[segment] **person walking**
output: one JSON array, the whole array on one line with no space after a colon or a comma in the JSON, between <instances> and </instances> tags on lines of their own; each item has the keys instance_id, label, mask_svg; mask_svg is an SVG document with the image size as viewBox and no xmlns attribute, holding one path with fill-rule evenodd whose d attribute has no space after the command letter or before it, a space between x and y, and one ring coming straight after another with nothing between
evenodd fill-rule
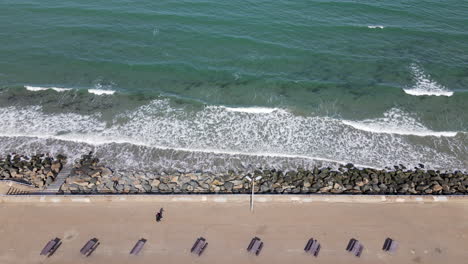
<instances>
[{"instance_id":1,"label":"person walking","mask_svg":"<svg viewBox=\"0 0 468 264\"><path fill-rule=\"evenodd\" d=\"M159 211L159 212L156 213L156 221L159 222L161 221L163 217L163 213L164 209L162 207Z\"/></svg>"}]
</instances>

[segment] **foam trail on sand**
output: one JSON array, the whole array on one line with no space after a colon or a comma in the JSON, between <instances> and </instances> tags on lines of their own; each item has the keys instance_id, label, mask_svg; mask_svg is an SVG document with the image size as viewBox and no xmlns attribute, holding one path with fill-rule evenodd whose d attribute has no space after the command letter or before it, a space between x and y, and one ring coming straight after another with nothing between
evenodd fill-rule
<instances>
[{"instance_id":1,"label":"foam trail on sand","mask_svg":"<svg viewBox=\"0 0 468 264\"><path fill-rule=\"evenodd\" d=\"M396 108L392 108L392 109L384 113L384 117L375 119L369 119L361 121L353 121L343 120L344 124L351 126L357 129L375 133L386 133L404 135L424 136L447 137L453 137L457 135L457 132L449 131L438 132L430 130L424 126L415 119L408 114Z\"/></svg>"},{"instance_id":2,"label":"foam trail on sand","mask_svg":"<svg viewBox=\"0 0 468 264\"><path fill-rule=\"evenodd\" d=\"M453 92L447 89L441 85L434 81L430 79L430 76L425 74L422 69L415 64L412 64L410 67L411 70L416 83L412 88L403 89L405 93L416 96L421 96L425 95L432 96L452 96Z\"/></svg>"},{"instance_id":3,"label":"foam trail on sand","mask_svg":"<svg viewBox=\"0 0 468 264\"><path fill-rule=\"evenodd\" d=\"M45 87L29 86L25 86L26 89L30 91L40 91L51 90L49 89L59 92L63 92L71 90L71 88L67 88L53 87Z\"/></svg>"}]
</instances>

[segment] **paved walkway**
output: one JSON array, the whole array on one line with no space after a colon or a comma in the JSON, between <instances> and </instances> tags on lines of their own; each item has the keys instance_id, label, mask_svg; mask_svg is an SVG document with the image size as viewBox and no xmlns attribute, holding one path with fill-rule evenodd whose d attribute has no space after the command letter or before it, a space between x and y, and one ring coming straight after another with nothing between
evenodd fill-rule
<instances>
[{"instance_id":1,"label":"paved walkway","mask_svg":"<svg viewBox=\"0 0 468 264\"><path fill-rule=\"evenodd\" d=\"M174 196L159 196L0 196L0 213L2 221L0 228L0 264L19 263L179 263L348 263L465 263L468 256L466 249L468 242L468 197L439 197L425 196L417 197L355 196L256 196L254 213L250 212L248 195ZM45 258L38 255L47 241L56 237L63 238L63 244L51 258ZM310 236L320 241L322 248L317 259L304 253L303 249ZM89 258L80 255L79 250L91 237L99 237L101 244ZM265 244L259 257L247 254L246 247L253 236L259 236ZM351 237L358 239L365 247L360 259L345 251L346 244ZM190 248L199 236L206 238L209 245L201 257L190 254ZM381 251L385 237L390 237L399 242L399 248L394 255ZM148 240L140 256L129 256L130 250L140 237ZM162 222L156 223L153 216L162 206L165 210Z\"/></svg>"}]
</instances>

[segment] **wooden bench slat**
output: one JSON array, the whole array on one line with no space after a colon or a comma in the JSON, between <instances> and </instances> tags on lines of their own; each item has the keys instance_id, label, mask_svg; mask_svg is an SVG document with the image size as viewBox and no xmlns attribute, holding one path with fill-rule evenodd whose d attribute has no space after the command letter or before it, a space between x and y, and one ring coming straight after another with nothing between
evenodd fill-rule
<instances>
[{"instance_id":1,"label":"wooden bench slat","mask_svg":"<svg viewBox=\"0 0 468 264\"><path fill-rule=\"evenodd\" d=\"M92 238L94 239L91 239L82 247L80 251L83 255L85 255L89 256L91 252L92 253L99 243L97 238Z\"/></svg>"},{"instance_id":2,"label":"wooden bench slat","mask_svg":"<svg viewBox=\"0 0 468 264\"><path fill-rule=\"evenodd\" d=\"M251 250L254 244L257 240L261 240L257 237L254 237L251 241L247 249L249 252Z\"/></svg>"},{"instance_id":3,"label":"wooden bench slat","mask_svg":"<svg viewBox=\"0 0 468 264\"><path fill-rule=\"evenodd\" d=\"M347 251L351 251L355 244L357 240L353 238L351 238L346 248Z\"/></svg>"},{"instance_id":4,"label":"wooden bench slat","mask_svg":"<svg viewBox=\"0 0 468 264\"><path fill-rule=\"evenodd\" d=\"M388 238L386 238L384 243L383 248L384 251L388 251L391 245L392 241L392 239Z\"/></svg>"},{"instance_id":5,"label":"wooden bench slat","mask_svg":"<svg viewBox=\"0 0 468 264\"><path fill-rule=\"evenodd\" d=\"M40 255L45 255L49 254L50 250L54 247L57 242L54 241L56 240L52 240L48 242L41 252Z\"/></svg>"},{"instance_id":6,"label":"wooden bench slat","mask_svg":"<svg viewBox=\"0 0 468 264\"><path fill-rule=\"evenodd\" d=\"M262 242L260 242L260 244L258 248L255 253L257 256L259 255L263 247L264 243Z\"/></svg>"},{"instance_id":7,"label":"wooden bench slat","mask_svg":"<svg viewBox=\"0 0 468 264\"><path fill-rule=\"evenodd\" d=\"M310 239L309 239L304 249L306 252L310 250L310 249L314 243L314 239L312 238Z\"/></svg>"},{"instance_id":8,"label":"wooden bench slat","mask_svg":"<svg viewBox=\"0 0 468 264\"><path fill-rule=\"evenodd\" d=\"M142 239L139 240L132 249L130 253L131 254L136 255L141 251L147 240L142 238Z\"/></svg>"}]
</instances>

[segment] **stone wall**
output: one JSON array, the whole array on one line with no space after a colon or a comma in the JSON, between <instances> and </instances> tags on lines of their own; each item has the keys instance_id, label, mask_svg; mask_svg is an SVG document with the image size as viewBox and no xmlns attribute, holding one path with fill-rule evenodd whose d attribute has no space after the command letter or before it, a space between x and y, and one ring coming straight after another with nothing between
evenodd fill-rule
<instances>
[{"instance_id":1,"label":"stone wall","mask_svg":"<svg viewBox=\"0 0 468 264\"><path fill-rule=\"evenodd\" d=\"M145 193L182 193L186 194L195 193L251 193L251 184L245 176L254 177L263 176L255 184L255 193L275 194L300 193L307 194L311 193L336 194L468 194L468 175L462 171L448 172L443 172L431 170L425 170L423 166L409 170L401 166L392 169L380 170L365 168L355 168L351 163L336 170L328 168L316 168L312 170L301 170L284 172L273 170L257 170L253 173L229 172L219 174L207 173L190 173L136 172L114 171L99 164L99 160L87 155L77 163L70 176L62 187L63 193L122 193L126 194Z\"/></svg>"},{"instance_id":2,"label":"stone wall","mask_svg":"<svg viewBox=\"0 0 468 264\"><path fill-rule=\"evenodd\" d=\"M66 156L60 155L54 158L54 157L44 154L40 154L31 156L27 156L16 154L10 154L3 158L0 156L0 180L11 180L23 183L31 184L38 188L42 188L53 182L66 160Z\"/></svg>"}]
</instances>

